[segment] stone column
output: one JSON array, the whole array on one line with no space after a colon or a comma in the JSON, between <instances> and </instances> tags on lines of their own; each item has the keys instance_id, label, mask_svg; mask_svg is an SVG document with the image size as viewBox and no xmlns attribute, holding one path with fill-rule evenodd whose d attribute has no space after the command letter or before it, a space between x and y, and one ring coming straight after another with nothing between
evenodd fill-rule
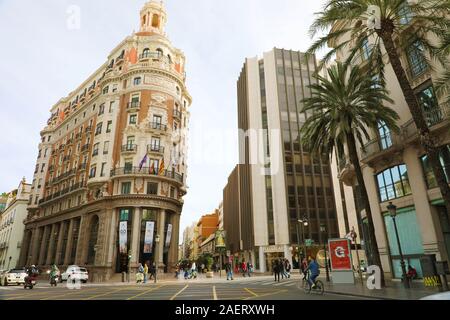
<instances>
[{"instance_id":1,"label":"stone column","mask_svg":"<svg viewBox=\"0 0 450 320\"><path fill-rule=\"evenodd\" d=\"M44 228L42 240L40 248L38 261L38 265L40 265L44 264L46 259L47 255L45 251L46 239L50 230L50 226L46 225Z\"/></svg>"},{"instance_id":2,"label":"stone column","mask_svg":"<svg viewBox=\"0 0 450 320\"><path fill-rule=\"evenodd\" d=\"M130 247L131 255L130 266L133 271L133 268L137 268L139 260L140 229L141 223L141 208L135 208L133 214L132 222L131 243Z\"/></svg>"},{"instance_id":3,"label":"stone column","mask_svg":"<svg viewBox=\"0 0 450 320\"><path fill-rule=\"evenodd\" d=\"M164 244L165 238L164 240L165 222L165 218L166 214L165 209L161 209L160 214L158 221L158 230L157 235L159 235L159 242L157 250L157 254L155 254L155 255L157 259L157 263L158 267L161 271L157 271L162 272L164 268L163 258L164 248Z\"/></svg>"},{"instance_id":4,"label":"stone column","mask_svg":"<svg viewBox=\"0 0 450 320\"><path fill-rule=\"evenodd\" d=\"M87 223L88 218L84 215L83 214L80 221L78 242L77 243L77 248L76 255L75 264L81 266L86 264L86 256L85 254L87 245L86 240L86 235L88 226Z\"/></svg>"},{"instance_id":5,"label":"stone column","mask_svg":"<svg viewBox=\"0 0 450 320\"><path fill-rule=\"evenodd\" d=\"M416 214L417 223L421 232L422 244L423 244L424 254L436 254L436 259L441 261L441 253L439 249L439 245L437 235L436 221L434 221L432 212L428 197L427 188L421 163L418 155L415 149L409 148L405 150L403 158L406 164L413 197ZM441 248L444 253L446 248ZM403 228L400 224L398 228ZM437 216L435 220L439 221Z\"/></svg>"},{"instance_id":6,"label":"stone column","mask_svg":"<svg viewBox=\"0 0 450 320\"><path fill-rule=\"evenodd\" d=\"M73 235L74 221L72 218L69 222L68 235L68 240L66 246L66 248L64 260L64 265L69 265L70 261L69 262L70 258L72 249Z\"/></svg>"},{"instance_id":7,"label":"stone column","mask_svg":"<svg viewBox=\"0 0 450 320\"><path fill-rule=\"evenodd\" d=\"M28 262L28 256L27 259L27 264L30 265L34 264L38 264L38 258L40 247L40 243L38 243L39 237L42 232L41 228L37 227L36 227L33 233L33 236L31 240L32 241L32 245L30 255L30 259Z\"/></svg>"},{"instance_id":8,"label":"stone column","mask_svg":"<svg viewBox=\"0 0 450 320\"><path fill-rule=\"evenodd\" d=\"M179 236L179 232L180 214L178 213L173 213L170 218L170 222L173 226L172 233L172 237L169 250L168 258L169 268L169 272L173 272L175 264L178 262L178 250Z\"/></svg>"},{"instance_id":9,"label":"stone column","mask_svg":"<svg viewBox=\"0 0 450 320\"><path fill-rule=\"evenodd\" d=\"M115 253L117 250L116 243L118 219L118 213L116 209L111 209L107 211L106 215L110 217L110 224L109 229L107 233L107 239L106 244L107 244L104 250L107 250L106 264L109 266L113 266L113 262L115 261ZM108 221L108 219L105 220Z\"/></svg>"},{"instance_id":10,"label":"stone column","mask_svg":"<svg viewBox=\"0 0 450 320\"><path fill-rule=\"evenodd\" d=\"M64 233L64 227L67 222L63 221L59 223L61 224L60 225L59 232L56 247L56 251L55 264L59 264L61 257Z\"/></svg>"},{"instance_id":11,"label":"stone column","mask_svg":"<svg viewBox=\"0 0 450 320\"><path fill-rule=\"evenodd\" d=\"M55 235L57 226L56 224L52 224L51 229L50 239L47 253L46 260L46 265L50 265L51 264L55 262L53 261L52 260L52 255L53 249L55 246L56 239Z\"/></svg>"}]
</instances>

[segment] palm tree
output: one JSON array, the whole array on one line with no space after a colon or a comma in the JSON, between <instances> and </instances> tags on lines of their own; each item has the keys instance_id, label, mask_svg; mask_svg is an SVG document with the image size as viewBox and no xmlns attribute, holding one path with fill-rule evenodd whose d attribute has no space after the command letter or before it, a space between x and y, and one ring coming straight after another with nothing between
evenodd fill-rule
<instances>
[{"instance_id":1,"label":"palm tree","mask_svg":"<svg viewBox=\"0 0 450 320\"><path fill-rule=\"evenodd\" d=\"M322 32L326 33L315 41L308 51L309 55L314 53L331 43L335 45L324 57L322 64L327 63L340 49L350 48L350 54L345 63L352 63L367 43L367 39L374 39L373 45L370 51L369 63L372 68L378 68L380 76L384 79L384 65L382 51L382 44L386 52L416 126L419 132L420 142L427 155L445 204L447 212L450 215L450 188L439 159L440 149L436 142L436 138L431 134L420 105L408 80L407 75L400 59L400 53L410 47L424 62L429 64L429 60L424 53L426 53L445 67L448 61L448 55L439 54L440 44L448 40L448 31L450 27L450 1L446 0L327 0L323 10L318 16L310 28L312 38ZM438 39L437 43L431 39Z\"/></svg>"},{"instance_id":2,"label":"palm tree","mask_svg":"<svg viewBox=\"0 0 450 320\"><path fill-rule=\"evenodd\" d=\"M438 94L447 95L447 102L449 102L450 104L450 62L445 65L444 72L438 80L436 84L437 88L437 90L436 90ZM438 51L438 56L439 54L441 58L445 58L445 57L450 55L450 29L442 41L441 47Z\"/></svg>"},{"instance_id":3,"label":"palm tree","mask_svg":"<svg viewBox=\"0 0 450 320\"><path fill-rule=\"evenodd\" d=\"M347 144L349 160L354 167L357 181L359 186L362 204L365 209L368 225L368 240L373 248L371 254L374 263L381 267L382 283L384 286L384 277L375 234L372 214L359 160L356 141L363 145L363 138L370 140L368 130L377 130L379 122L383 122L394 132L400 131L396 123L399 118L395 111L387 107L383 106L383 102L393 102L388 96L388 92L381 84L381 80L368 73L363 72L358 66L352 66L349 72L349 66L342 63L338 63L327 70L328 77L316 75L318 82L309 86L312 91L311 97L303 100L304 106L303 111L309 116L300 131L301 141L305 148L315 154L326 154L331 155L334 149Z\"/></svg>"}]
</instances>

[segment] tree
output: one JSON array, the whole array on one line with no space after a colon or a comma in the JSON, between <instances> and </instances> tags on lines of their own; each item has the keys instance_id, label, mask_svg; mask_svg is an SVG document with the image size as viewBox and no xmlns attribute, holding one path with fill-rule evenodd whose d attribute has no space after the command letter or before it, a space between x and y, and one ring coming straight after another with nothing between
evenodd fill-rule
<instances>
[{"instance_id":1,"label":"tree","mask_svg":"<svg viewBox=\"0 0 450 320\"><path fill-rule=\"evenodd\" d=\"M350 54L345 63L352 63L366 45L369 38L374 40L368 57L371 67L378 68L380 76L384 78L384 65L382 51L383 46L401 88L402 92L415 124L419 132L420 142L427 155L445 204L447 212L450 216L450 188L439 158L440 149L435 138L431 133L419 102L414 93L400 58L400 54L409 48L426 63L430 66L430 58L434 59L442 65L447 67L448 59L448 54L441 54L442 43L448 42L450 26L450 1L446 0L327 0L323 12L319 13L310 30L312 38L322 32L326 32L324 36L319 37L309 49L308 53L314 53L331 43L335 46L324 56L323 63L327 63L340 49L350 48Z\"/></svg>"},{"instance_id":2,"label":"tree","mask_svg":"<svg viewBox=\"0 0 450 320\"><path fill-rule=\"evenodd\" d=\"M365 73L357 66L349 66L339 62L327 70L327 77L316 75L318 82L309 86L312 92L311 97L303 100L304 106L303 111L309 116L300 131L301 143L314 154L326 154L331 155L333 151L343 145L347 145L349 159L355 170L356 178L359 186L361 200L366 214L368 226L368 239L371 245L373 262L381 268L382 281L384 285L384 277L378 248L376 240L372 214L360 164L357 149L356 140L363 146L363 137L370 139L368 129L377 130L379 122L384 122L391 131L398 133L399 129L396 123L399 117L395 111L383 105L383 102L393 102L388 96L388 92L381 84L381 80L369 73Z\"/></svg>"}]
</instances>

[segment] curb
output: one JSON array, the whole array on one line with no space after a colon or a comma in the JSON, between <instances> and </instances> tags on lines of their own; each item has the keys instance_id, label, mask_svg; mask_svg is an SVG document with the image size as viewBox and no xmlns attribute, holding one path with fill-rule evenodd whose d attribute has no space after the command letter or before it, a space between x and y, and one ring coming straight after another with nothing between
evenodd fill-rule
<instances>
[{"instance_id":1,"label":"curb","mask_svg":"<svg viewBox=\"0 0 450 320\"><path fill-rule=\"evenodd\" d=\"M400 299L391 298L376 296L372 296L360 294L350 293L346 293L335 291L329 291L325 289L325 293L336 294L334 295L350 296L362 298L368 298L384 300L389 300L393 301L402 300Z\"/></svg>"}]
</instances>

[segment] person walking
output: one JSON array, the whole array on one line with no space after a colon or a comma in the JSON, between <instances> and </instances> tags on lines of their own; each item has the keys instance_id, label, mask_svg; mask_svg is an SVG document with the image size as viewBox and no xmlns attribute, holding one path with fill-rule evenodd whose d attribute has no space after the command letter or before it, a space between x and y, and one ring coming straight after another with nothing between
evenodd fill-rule
<instances>
[{"instance_id":1,"label":"person walking","mask_svg":"<svg viewBox=\"0 0 450 320\"><path fill-rule=\"evenodd\" d=\"M247 262L247 271L248 277L251 277L251 273L253 268L253 265L249 262Z\"/></svg>"},{"instance_id":2,"label":"person walking","mask_svg":"<svg viewBox=\"0 0 450 320\"><path fill-rule=\"evenodd\" d=\"M291 265L288 259L286 259L286 263L285 268L287 277L290 278L291 276L290 271L291 273Z\"/></svg>"},{"instance_id":3,"label":"person walking","mask_svg":"<svg viewBox=\"0 0 450 320\"><path fill-rule=\"evenodd\" d=\"M144 263L144 283L147 283L147 281L149 269L147 264L149 262Z\"/></svg>"},{"instance_id":4,"label":"person walking","mask_svg":"<svg viewBox=\"0 0 450 320\"><path fill-rule=\"evenodd\" d=\"M150 268L150 275L149 280L152 280L150 279L155 278L156 270L156 264L153 262Z\"/></svg>"},{"instance_id":5,"label":"person walking","mask_svg":"<svg viewBox=\"0 0 450 320\"><path fill-rule=\"evenodd\" d=\"M226 269L227 276L227 280L234 280L233 277L233 270L232 266L230 262L228 262L225 267Z\"/></svg>"},{"instance_id":6,"label":"person walking","mask_svg":"<svg viewBox=\"0 0 450 320\"><path fill-rule=\"evenodd\" d=\"M241 264L241 271L244 278L245 278L247 271L247 265L244 259Z\"/></svg>"},{"instance_id":7,"label":"person walking","mask_svg":"<svg viewBox=\"0 0 450 320\"><path fill-rule=\"evenodd\" d=\"M281 259L278 260L279 264L279 271L281 274L281 278L284 279L286 275L285 272L285 266L284 259L279 258Z\"/></svg>"},{"instance_id":8,"label":"person walking","mask_svg":"<svg viewBox=\"0 0 450 320\"><path fill-rule=\"evenodd\" d=\"M305 257L302 261L301 268L303 276L302 280L306 280L307 278L308 270L307 272L308 264L308 263L306 258Z\"/></svg>"},{"instance_id":9,"label":"person walking","mask_svg":"<svg viewBox=\"0 0 450 320\"><path fill-rule=\"evenodd\" d=\"M196 279L197 277L197 267L195 262L193 262L191 268L191 278L192 278Z\"/></svg>"},{"instance_id":10,"label":"person walking","mask_svg":"<svg viewBox=\"0 0 450 320\"><path fill-rule=\"evenodd\" d=\"M273 270L275 277L275 281L281 282L280 281L280 268L281 268L279 260L277 260L279 259L275 260Z\"/></svg>"}]
</instances>

